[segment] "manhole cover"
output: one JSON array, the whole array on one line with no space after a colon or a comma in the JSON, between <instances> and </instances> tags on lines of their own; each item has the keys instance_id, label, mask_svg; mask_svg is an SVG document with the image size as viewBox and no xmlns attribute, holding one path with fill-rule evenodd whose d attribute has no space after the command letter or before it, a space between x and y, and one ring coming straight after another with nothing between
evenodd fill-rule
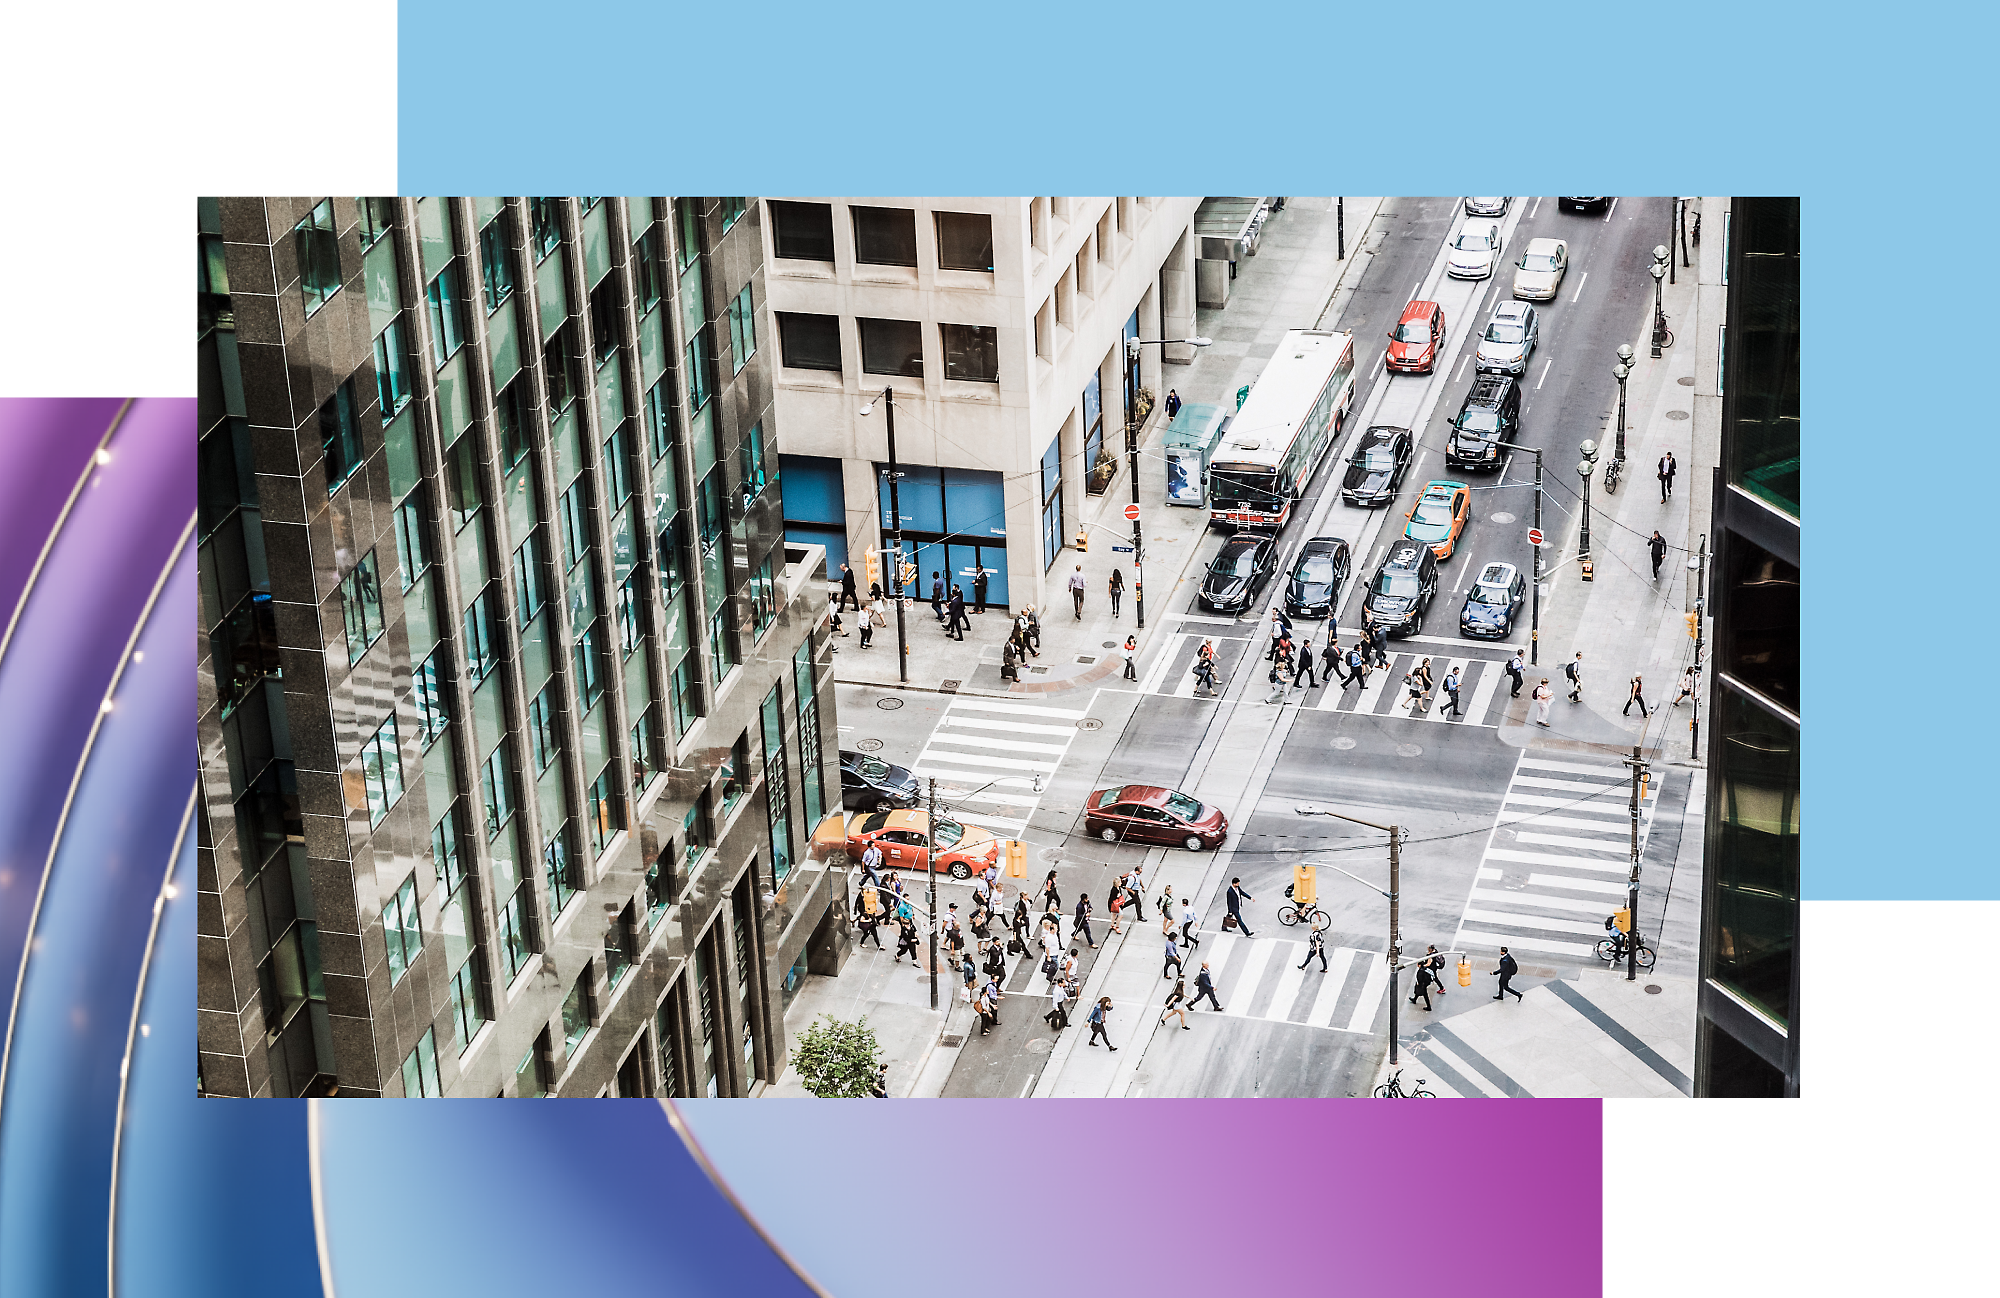
<instances>
[{"instance_id":1,"label":"manhole cover","mask_svg":"<svg viewBox=\"0 0 2000 1298\"><path fill-rule=\"evenodd\" d=\"M1413 758L1421 755L1423 751L1422 747L1414 744L1402 744L1397 746L1396 751L1399 756Z\"/></svg>"},{"instance_id":2,"label":"manhole cover","mask_svg":"<svg viewBox=\"0 0 2000 1298\"><path fill-rule=\"evenodd\" d=\"M864 752L875 752L880 751L884 742L877 739L864 739L855 744L856 750Z\"/></svg>"},{"instance_id":3,"label":"manhole cover","mask_svg":"<svg viewBox=\"0 0 2000 1298\"><path fill-rule=\"evenodd\" d=\"M904 705L904 700L899 697L890 696L879 699L876 705L880 710L891 711L899 709Z\"/></svg>"},{"instance_id":4,"label":"manhole cover","mask_svg":"<svg viewBox=\"0 0 2000 1298\"><path fill-rule=\"evenodd\" d=\"M1038 858L1041 862L1052 865L1059 863L1062 859L1060 850L1053 848L1045 848L1039 853Z\"/></svg>"},{"instance_id":5,"label":"manhole cover","mask_svg":"<svg viewBox=\"0 0 2000 1298\"><path fill-rule=\"evenodd\" d=\"M1048 1053L1052 1049L1053 1041L1049 1039L1037 1037L1028 1041L1024 1048L1027 1052L1038 1054Z\"/></svg>"},{"instance_id":6,"label":"manhole cover","mask_svg":"<svg viewBox=\"0 0 2000 1298\"><path fill-rule=\"evenodd\" d=\"M1076 723L1079 730L1093 732L1101 730L1103 725L1101 719L1086 717Z\"/></svg>"},{"instance_id":7,"label":"manhole cover","mask_svg":"<svg viewBox=\"0 0 2000 1298\"><path fill-rule=\"evenodd\" d=\"M1356 740L1347 736L1339 736L1330 741L1330 747L1341 750L1352 750L1356 745Z\"/></svg>"},{"instance_id":8,"label":"manhole cover","mask_svg":"<svg viewBox=\"0 0 2000 1298\"><path fill-rule=\"evenodd\" d=\"M940 681L940 693L955 693L960 688L961 681L953 679L948 679Z\"/></svg>"},{"instance_id":9,"label":"manhole cover","mask_svg":"<svg viewBox=\"0 0 2000 1298\"><path fill-rule=\"evenodd\" d=\"M1116 649L1118 646L1118 642L1114 641L1108 641L1106 642L1102 642L1102 648L1107 649Z\"/></svg>"},{"instance_id":10,"label":"manhole cover","mask_svg":"<svg viewBox=\"0 0 2000 1298\"><path fill-rule=\"evenodd\" d=\"M1095 663L1095 656L1085 655L1078 655L1075 660L1079 665L1089 665Z\"/></svg>"},{"instance_id":11,"label":"manhole cover","mask_svg":"<svg viewBox=\"0 0 2000 1298\"><path fill-rule=\"evenodd\" d=\"M1029 666L1028 671L1032 674L1046 674L1050 668L1043 666Z\"/></svg>"},{"instance_id":12,"label":"manhole cover","mask_svg":"<svg viewBox=\"0 0 2000 1298\"><path fill-rule=\"evenodd\" d=\"M1661 986L1657 984L1647 984L1644 990L1646 994L1660 994L1662 990Z\"/></svg>"},{"instance_id":13,"label":"manhole cover","mask_svg":"<svg viewBox=\"0 0 2000 1298\"><path fill-rule=\"evenodd\" d=\"M1509 524L1515 522L1516 516L1510 513L1503 512L1489 515L1489 520L1500 525Z\"/></svg>"},{"instance_id":14,"label":"manhole cover","mask_svg":"<svg viewBox=\"0 0 2000 1298\"><path fill-rule=\"evenodd\" d=\"M964 1036L957 1034L948 1034L941 1037L939 1043L941 1047L950 1048L962 1046L964 1042Z\"/></svg>"},{"instance_id":15,"label":"manhole cover","mask_svg":"<svg viewBox=\"0 0 2000 1298\"><path fill-rule=\"evenodd\" d=\"M1693 376L1682 376L1676 380L1679 385L1684 386L1693 386L1695 381Z\"/></svg>"},{"instance_id":16,"label":"manhole cover","mask_svg":"<svg viewBox=\"0 0 2000 1298\"><path fill-rule=\"evenodd\" d=\"M1689 412L1681 410L1671 410L1665 413L1665 417L1672 420L1685 420L1691 417Z\"/></svg>"}]
</instances>

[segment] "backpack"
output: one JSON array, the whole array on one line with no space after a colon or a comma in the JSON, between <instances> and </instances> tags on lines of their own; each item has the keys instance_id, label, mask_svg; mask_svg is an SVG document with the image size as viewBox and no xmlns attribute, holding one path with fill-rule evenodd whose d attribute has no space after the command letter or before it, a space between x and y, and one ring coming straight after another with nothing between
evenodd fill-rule
<instances>
[{"instance_id":1,"label":"backpack","mask_svg":"<svg viewBox=\"0 0 2000 1298\"><path fill-rule=\"evenodd\" d=\"M1564 665L1564 674L1569 681L1575 682L1577 678L1576 663L1573 661Z\"/></svg>"}]
</instances>

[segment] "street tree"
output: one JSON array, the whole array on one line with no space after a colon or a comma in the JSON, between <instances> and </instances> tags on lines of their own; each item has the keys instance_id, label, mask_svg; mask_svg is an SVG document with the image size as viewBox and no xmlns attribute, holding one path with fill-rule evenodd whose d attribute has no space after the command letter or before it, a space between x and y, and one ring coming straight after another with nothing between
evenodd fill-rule
<instances>
[{"instance_id":1,"label":"street tree","mask_svg":"<svg viewBox=\"0 0 2000 1298\"><path fill-rule=\"evenodd\" d=\"M806 1090L818 1098L857 1098L869 1096L878 1070L880 1048L873 1030L864 1016L850 1023L824 1014L797 1037L791 1061Z\"/></svg>"}]
</instances>

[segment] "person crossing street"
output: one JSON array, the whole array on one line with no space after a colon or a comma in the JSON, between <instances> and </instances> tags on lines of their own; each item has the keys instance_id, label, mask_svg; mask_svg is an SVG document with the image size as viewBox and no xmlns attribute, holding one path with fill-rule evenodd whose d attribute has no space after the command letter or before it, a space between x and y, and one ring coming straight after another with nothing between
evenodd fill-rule
<instances>
[{"instance_id":1,"label":"person crossing street","mask_svg":"<svg viewBox=\"0 0 2000 1298\"><path fill-rule=\"evenodd\" d=\"M1692 697L1697 689L1697 679L1695 670L1691 669L1683 673L1677 695L1671 706L1677 707L1684 701Z\"/></svg>"},{"instance_id":2,"label":"person crossing street","mask_svg":"<svg viewBox=\"0 0 2000 1298\"><path fill-rule=\"evenodd\" d=\"M1116 1052L1117 1048L1111 1044L1105 1026L1106 1015L1113 1005L1109 996L1102 996L1092 1008L1088 1016L1088 1020L1091 1026L1091 1035L1088 1043L1094 1047L1101 1036L1108 1050Z\"/></svg>"},{"instance_id":3,"label":"person crossing street","mask_svg":"<svg viewBox=\"0 0 2000 1298\"><path fill-rule=\"evenodd\" d=\"M1228 913L1245 937L1254 937L1254 932L1248 928L1241 914L1241 903L1245 900L1254 900L1254 896L1242 888L1240 878L1232 878L1230 886L1227 891L1226 900Z\"/></svg>"},{"instance_id":4,"label":"person crossing street","mask_svg":"<svg viewBox=\"0 0 2000 1298\"><path fill-rule=\"evenodd\" d=\"M1519 966L1506 947L1502 945L1498 968L1493 973L1499 980L1499 990L1493 999L1501 1000L1510 992L1519 1000L1523 999L1523 993L1510 987L1511 979L1519 973Z\"/></svg>"},{"instance_id":5,"label":"person crossing street","mask_svg":"<svg viewBox=\"0 0 2000 1298\"><path fill-rule=\"evenodd\" d=\"M1424 1006L1428 1012L1433 1008L1430 998L1430 989L1435 980L1430 961L1427 959L1419 963L1415 981L1415 988L1408 1002L1414 1005L1421 996Z\"/></svg>"},{"instance_id":6,"label":"person crossing street","mask_svg":"<svg viewBox=\"0 0 2000 1298\"><path fill-rule=\"evenodd\" d=\"M1162 977L1180 977L1183 968L1179 949L1174 932L1170 928L1165 935L1165 960Z\"/></svg>"},{"instance_id":7,"label":"person crossing street","mask_svg":"<svg viewBox=\"0 0 2000 1298\"><path fill-rule=\"evenodd\" d=\"M1158 1024L1163 1027L1169 1014L1179 1017L1182 1030L1190 1030L1186 1021L1184 1006L1186 1000L1185 981L1177 978L1164 1003Z\"/></svg>"},{"instance_id":8,"label":"person crossing street","mask_svg":"<svg viewBox=\"0 0 2000 1298\"><path fill-rule=\"evenodd\" d=\"M1653 580L1657 582L1669 546L1659 531L1655 530L1648 542L1650 554Z\"/></svg>"},{"instance_id":9,"label":"person crossing street","mask_svg":"<svg viewBox=\"0 0 2000 1298\"><path fill-rule=\"evenodd\" d=\"M1328 966L1325 951L1325 940L1322 932L1315 927L1309 933L1307 954L1305 959L1297 968L1303 971L1315 957L1319 959L1323 973L1327 971Z\"/></svg>"},{"instance_id":10,"label":"person crossing street","mask_svg":"<svg viewBox=\"0 0 2000 1298\"><path fill-rule=\"evenodd\" d=\"M1630 708L1636 703L1639 707L1643 720L1649 715L1649 710L1642 694L1642 676L1636 673L1631 679L1629 697L1621 715L1629 715Z\"/></svg>"},{"instance_id":11,"label":"person crossing street","mask_svg":"<svg viewBox=\"0 0 2000 1298\"><path fill-rule=\"evenodd\" d=\"M1448 709L1455 719L1461 718L1459 700L1461 680L1458 669L1454 666L1447 673L1442 684L1442 689L1446 699L1446 707L1439 709L1440 715Z\"/></svg>"},{"instance_id":12,"label":"person crossing street","mask_svg":"<svg viewBox=\"0 0 2000 1298\"><path fill-rule=\"evenodd\" d=\"M1309 688L1316 688L1319 683L1315 675L1315 661L1311 646L1310 636L1301 641L1292 677L1292 685L1297 686L1303 676Z\"/></svg>"},{"instance_id":13,"label":"person crossing street","mask_svg":"<svg viewBox=\"0 0 2000 1298\"><path fill-rule=\"evenodd\" d=\"M1511 680L1510 698L1518 698L1524 681L1525 660L1517 650L1505 665L1504 669Z\"/></svg>"},{"instance_id":14,"label":"person crossing street","mask_svg":"<svg viewBox=\"0 0 2000 1298\"><path fill-rule=\"evenodd\" d=\"M1188 1007L1193 1008L1204 999L1208 1000L1219 1013L1225 1009L1219 1003L1208 964L1204 961L1200 966L1196 979L1197 994Z\"/></svg>"}]
</instances>

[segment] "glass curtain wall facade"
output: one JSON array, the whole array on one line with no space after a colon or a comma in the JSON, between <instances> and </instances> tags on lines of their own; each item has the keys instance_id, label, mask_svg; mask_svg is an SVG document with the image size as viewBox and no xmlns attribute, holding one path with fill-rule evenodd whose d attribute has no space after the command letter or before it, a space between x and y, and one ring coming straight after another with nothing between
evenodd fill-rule
<instances>
[{"instance_id":1,"label":"glass curtain wall facade","mask_svg":"<svg viewBox=\"0 0 2000 1298\"><path fill-rule=\"evenodd\" d=\"M271 1096L684 1094L690 1078L734 1096L784 1067L778 985L817 926L845 953L844 879L795 868L775 906L773 865L812 832L793 809L821 806L822 736L835 734L820 551L785 544L766 363L759 206L740 198L333 198L200 201L202 881L200 1083L208 1095ZM698 941L728 932L710 1001L735 1042L704 1075L690 1056L689 962ZM709 785L728 778L750 794L717 819ZM752 762L731 759L743 734L758 744Z\"/></svg>"},{"instance_id":2,"label":"glass curtain wall facade","mask_svg":"<svg viewBox=\"0 0 2000 1298\"><path fill-rule=\"evenodd\" d=\"M1697 1095L1796 1096L1799 1092L1799 844L1800 748L1799 199L1735 198L1727 223L1727 309L1721 361L1722 430L1707 581L1712 633L1704 898L1696 1072Z\"/></svg>"}]
</instances>

